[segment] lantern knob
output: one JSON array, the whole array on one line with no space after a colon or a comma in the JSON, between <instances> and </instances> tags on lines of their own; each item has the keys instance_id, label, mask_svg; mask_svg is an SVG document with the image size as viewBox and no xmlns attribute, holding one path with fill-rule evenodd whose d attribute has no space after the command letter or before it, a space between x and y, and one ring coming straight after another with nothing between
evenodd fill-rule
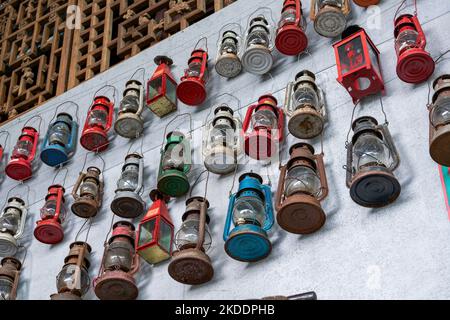
<instances>
[{"instance_id":1,"label":"lantern knob","mask_svg":"<svg viewBox=\"0 0 450 320\"><path fill-rule=\"evenodd\" d=\"M173 64L173 60L167 56L163 55L159 55L154 58L155 65L156 63L157 65L166 64L168 66L174 65Z\"/></svg>"}]
</instances>

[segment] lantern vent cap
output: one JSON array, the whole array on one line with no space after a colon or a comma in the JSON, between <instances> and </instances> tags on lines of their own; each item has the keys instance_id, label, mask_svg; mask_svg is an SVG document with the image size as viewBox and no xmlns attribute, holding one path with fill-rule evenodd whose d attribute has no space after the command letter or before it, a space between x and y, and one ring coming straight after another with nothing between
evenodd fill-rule
<instances>
[{"instance_id":1,"label":"lantern vent cap","mask_svg":"<svg viewBox=\"0 0 450 320\"><path fill-rule=\"evenodd\" d=\"M142 159L143 157L142 155L136 152L134 152L129 154L125 157L125 161L131 158L133 158Z\"/></svg>"},{"instance_id":2,"label":"lantern vent cap","mask_svg":"<svg viewBox=\"0 0 450 320\"><path fill-rule=\"evenodd\" d=\"M208 200L206 198L199 196L194 196L186 200L186 210L182 216L182 221L184 222L190 214L200 214L201 204L201 203L205 203L206 204L206 208L208 209L210 205ZM207 211L206 213L206 224L210 224L210 217Z\"/></svg>"},{"instance_id":3,"label":"lantern vent cap","mask_svg":"<svg viewBox=\"0 0 450 320\"><path fill-rule=\"evenodd\" d=\"M165 64L165 65L169 66L173 65L173 61L170 57L163 55L159 55L154 58L154 63L157 65Z\"/></svg>"},{"instance_id":4,"label":"lantern vent cap","mask_svg":"<svg viewBox=\"0 0 450 320\"><path fill-rule=\"evenodd\" d=\"M168 203L170 199L170 196L164 194L160 191L157 189L152 189L149 195L150 199L154 202L158 200L162 200L166 203Z\"/></svg>"},{"instance_id":5,"label":"lantern vent cap","mask_svg":"<svg viewBox=\"0 0 450 320\"><path fill-rule=\"evenodd\" d=\"M87 172L91 172L95 173L99 175L101 174L101 170L98 168L94 166L91 166L87 168Z\"/></svg>"},{"instance_id":6,"label":"lantern vent cap","mask_svg":"<svg viewBox=\"0 0 450 320\"><path fill-rule=\"evenodd\" d=\"M352 140L353 143L355 143L359 136L364 133L368 132L372 132L373 133L381 139L383 139L382 133L377 130L378 122L376 119L370 116L364 116L359 118L358 118L353 122L352 127L354 134Z\"/></svg>"},{"instance_id":7,"label":"lantern vent cap","mask_svg":"<svg viewBox=\"0 0 450 320\"><path fill-rule=\"evenodd\" d=\"M295 149L298 149L307 148L311 153L313 155L315 154L315 150L313 146L307 143L301 142L299 143L297 143L291 146L289 150L289 153L291 156Z\"/></svg>"},{"instance_id":8,"label":"lantern vent cap","mask_svg":"<svg viewBox=\"0 0 450 320\"><path fill-rule=\"evenodd\" d=\"M13 257L4 257L0 262L0 264L2 267L6 265L6 264L10 264L14 266L18 272L19 271L20 271L22 267L22 263L17 259Z\"/></svg>"},{"instance_id":9,"label":"lantern vent cap","mask_svg":"<svg viewBox=\"0 0 450 320\"><path fill-rule=\"evenodd\" d=\"M259 174L252 172L242 174L239 178L239 182L241 182L247 177L253 178L259 181L260 184L263 184L263 180L261 176Z\"/></svg>"},{"instance_id":10,"label":"lantern vent cap","mask_svg":"<svg viewBox=\"0 0 450 320\"><path fill-rule=\"evenodd\" d=\"M119 221L115 223L114 222L113 229L114 229L121 226L129 227L131 231L135 231L135 229L134 225L130 222L124 220L120 220L122 221Z\"/></svg>"},{"instance_id":11,"label":"lantern vent cap","mask_svg":"<svg viewBox=\"0 0 450 320\"><path fill-rule=\"evenodd\" d=\"M186 138L185 137L185 136L182 132L178 131L171 131L173 132L169 132L166 136L167 139L174 137Z\"/></svg>"},{"instance_id":12,"label":"lantern vent cap","mask_svg":"<svg viewBox=\"0 0 450 320\"><path fill-rule=\"evenodd\" d=\"M88 253L91 253L92 249L90 245L86 242L80 241L74 241L76 242L72 242L69 246L70 249L72 249L76 246L86 246Z\"/></svg>"},{"instance_id":13,"label":"lantern vent cap","mask_svg":"<svg viewBox=\"0 0 450 320\"><path fill-rule=\"evenodd\" d=\"M15 197L11 197L8 199L8 203L10 203L14 201L17 202L23 206L25 206L25 201L23 200L19 197L13 196Z\"/></svg>"},{"instance_id":14,"label":"lantern vent cap","mask_svg":"<svg viewBox=\"0 0 450 320\"><path fill-rule=\"evenodd\" d=\"M231 38L235 39L239 36L238 35L235 31L231 30L228 30L224 31L222 35L223 39L222 40L229 38Z\"/></svg>"},{"instance_id":15,"label":"lantern vent cap","mask_svg":"<svg viewBox=\"0 0 450 320\"><path fill-rule=\"evenodd\" d=\"M349 37L354 34L361 31L362 29L364 32L364 29L358 25L350 25L342 32L341 39L344 40L344 39Z\"/></svg>"},{"instance_id":16,"label":"lantern vent cap","mask_svg":"<svg viewBox=\"0 0 450 320\"><path fill-rule=\"evenodd\" d=\"M234 113L234 112L228 105L224 104L223 104L219 106L214 110L214 114L216 115L221 111L225 111L231 113L232 116Z\"/></svg>"}]
</instances>

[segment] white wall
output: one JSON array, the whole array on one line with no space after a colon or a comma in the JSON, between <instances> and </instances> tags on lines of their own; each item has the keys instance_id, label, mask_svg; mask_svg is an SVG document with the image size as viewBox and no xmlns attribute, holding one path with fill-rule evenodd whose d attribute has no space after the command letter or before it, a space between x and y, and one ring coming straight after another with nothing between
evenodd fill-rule
<instances>
[{"instance_id":1,"label":"white wall","mask_svg":"<svg viewBox=\"0 0 450 320\"><path fill-rule=\"evenodd\" d=\"M217 103L228 102L231 106L233 101L227 97L215 98L220 94L228 92L240 97L243 116L246 108L264 93L273 92L281 104L284 100L284 88L298 71L307 68L315 72L326 95L329 117L324 139L325 160L331 194L323 203L328 216L326 224L319 232L308 236L291 235L274 225L269 235L274 246L271 256L261 262L250 264L233 261L224 253L222 235L228 201L227 195L232 183L232 176L222 177L211 175L208 193L213 241L210 253L216 273L211 283L195 287L182 285L171 279L167 272L168 262L152 267L143 262L138 278L140 299L246 299L278 294L292 294L312 290L316 291L320 299L450 298L450 274L447 269L450 262L450 228L437 167L428 154L427 84L409 85L399 81L395 72L396 61L393 38L393 15L400 1L383 1L380 5L381 29L368 28L368 32L380 51L387 94L383 99L390 123L390 129L401 155L402 163L396 174L402 185L401 197L391 206L377 210L364 209L352 202L345 184L345 171L342 167L346 161L345 139L349 127L353 105L349 95L336 81L335 60L331 41L315 34L312 24L308 23L309 50L313 56L304 55L299 59L277 55L277 62L270 76L260 77L245 73L232 80L221 79L213 70L208 86L208 99L202 107L193 108L179 103L178 113L190 112L195 122L195 155L199 164L201 127L206 116ZM212 70L218 32L225 23L238 22L245 26L248 16L256 7L265 5L273 9L275 21L280 15L282 0L241 0L132 58L101 74L3 127L10 131L12 139L6 151L11 151L24 122L33 115L40 114L45 120L43 136L57 104L70 99L80 104L80 128L95 91L106 84L114 85L121 94L126 82L137 68L145 67L147 80L154 71L153 56L166 53L176 61L173 71L178 80L181 75L193 47L200 37L208 36ZM70 244L84 221L70 212L66 221L64 242L54 246L44 245L33 238L33 230L48 187L56 171L42 164L28 184L31 188L29 214L24 242L28 252L20 282L19 299L48 299L49 295L56 292L55 278L62 266ZM92 247L90 275L92 280L97 273L103 252L103 243L109 228L112 214L109 208L124 158L130 146L128 141L117 136L108 150L101 155L106 160L104 206L93 222L88 241ZM428 40L428 48L434 58L449 48L450 1L418 0L419 16ZM149 204L148 191L155 186L163 129L173 116L160 120L146 111L147 118L144 143L145 159L145 199ZM86 151L79 146L75 157L68 167L69 171L66 183L67 206L69 210L72 200L69 195L83 163ZM277 185L278 175L276 163L269 170L253 164L240 167L240 173L251 170L260 172L266 180L269 171L274 193ZM356 115L371 115L383 120L377 98L364 100ZM180 227L185 198L171 201L169 209L176 228ZM367 27L368 12L354 5L352 22ZM6 177L0 185L0 199L5 202L7 191L17 183ZM450 63L448 59L437 66L433 79L441 74L450 72ZM296 141L290 135L283 154L286 160L288 146ZM303 1L305 18L309 13L309 1ZM84 299L97 299L91 289ZM193 194L204 192L201 185ZM97 160L90 155L89 164ZM137 141L131 149L140 147ZM321 144L315 141L316 150Z\"/></svg>"}]
</instances>

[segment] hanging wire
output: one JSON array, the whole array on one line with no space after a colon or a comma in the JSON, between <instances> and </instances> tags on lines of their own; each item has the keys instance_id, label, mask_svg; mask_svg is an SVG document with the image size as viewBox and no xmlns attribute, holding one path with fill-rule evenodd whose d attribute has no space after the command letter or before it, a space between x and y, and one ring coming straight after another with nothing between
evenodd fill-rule
<instances>
[{"instance_id":1,"label":"hanging wire","mask_svg":"<svg viewBox=\"0 0 450 320\"><path fill-rule=\"evenodd\" d=\"M146 72L145 68L141 67L141 68L136 69L129 79L128 81L132 80L136 74L140 71L142 72L142 81L143 79L142 85L144 85L145 79L145 70Z\"/></svg>"},{"instance_id":2,"label":"hanging wire","mask_svg":"<svg viewBox=\"0 0 450 320\"><path fill-rule=\"evenodd\" d=\"M438 58L435 59L435 63L438 64L444 60L443 58L446 54L450 53L450 50L448 50L446 51L440 55L439 54Z\"/></svg>"},{"instance_id":3,"label":"hanging wire","mask_svg":"<svg viewBox=\"0 0 450 320\"><path fill-rule=\"evenodd\" d=\"M170 124L180 117L184 116L188 116L189 118L189 123L190 127L189 136L191 137L193 131L192 116L190 113L180 113L182 114L178 114L173 118L169 121L165 127L164 131L163 140L161 146L161 150L163 149L166 137L167 131L168 128Z\"/></svg>"},{"instance_id":4,"label":"hanging wire","mask_svg":"<svg viewBox=\"0 0 450 320\"><path fill-rule=\"evenodd\" d=\"M213 99L218 100L218 98L226 95L229 96L237 102L237 107L236 109L230 108L235 112L237 111L239 118L242 122L241 105L241 100L234 95L229 93L224 93L220 94ZM209 122L209 118L211 115L213 108L209 108L209 111L205 119L203 126L204 128ZM230 106L226 103L220 103L215 106L225 106L229 107Z\"/></svg>"},{"instance_id":5,"label":"hanging wire","mask_svg":"<svg viewBox=\"0 0 450 320\"><path fill-rule=\"evenodd\" d=\"M192 192L195 187L198 183L202 181L201 179L199 182L200 177L206 172L207 172L207 176L206 177L204 198L206 199L207 190L209 178L209 173L211 173L207 170L203 170L197 177L191 188L189 195L190 199L192 196Z\"/></svg>"},{"instance_id":6,"label":"hanging wire","mask_svg":"<svg viewBox=\"0 0 450 320\"><path fill-rule=\"evenodd\" d=\"M88 152L86 152L83 164L81 171L83 172L86 165L88 155L92 153L93 153L101 160L103 165L102 166L102 170L100 171L104 172L106 165L104 160L98 152L94 152L90 151Z\"/></svg>"},{"instance_id":7,"label":"hanging wire","mask_svg":"<svg viewBox=\"0 0 450 320\"><path fill-rule=\"evenodd\" d=\"M381 110L384 116L384 121L386 122L384 122L387 126L389 123L389 121L388 121L386 112L385 112L383 100L381 94L380 96L380 100Z\"/></svg>"},{"instance_id":8,"label":"hanging wire","mask_svg":"<svg viewBox=\"0 0 450 320\"><path fill-rule=\"evenodd\" d=\"M94 97L93 102L95 99L95 98L99 92L105 88L112 88L113 90L113 102L114 106L116 102L117 101L119 100L115 98L119 95L118 94L118 91L116 87L112 85L106 84L105 85L101 87L94 93ZM117 96L116 95L117 93Z\"/></svg>"},{"instance_id":9,"label":"hanging wire","mask_svg":"<svg viewBox=\"0 0 450 320\"><path fill-rule=\"evenodd\" d=\"M3 145L6 150L8 139L10 138L10 134L9 131L0 131L0 137L4 135L6 135L6 137L4 141L4 145ZM0 145L1 146L2 146L1 142Z\"/></svg>"},{"instance_id":10,"label":"hanging wire","mask_svg":"<svg viewBox=\"0 0 450 320\"><path fill-rule=\"evenodd\" d=\"M92 217L91 217L87 219L86 218L78 232L77 233L75 238L75 242L76 242L79 236L83 230L87 223L88 223L88 228L86 234L85 241L83 242L87 243L87 242L92 225Z\"/></svg>"},{"instance_id":11,"label":"hanging wire","mask_svg":"<svg viewBox=\"0 0 450 320\"><path fill-rule=\"evenodd\" d=\"M238 23L232 22L234 23L228 23L221 27L220 31L219 29L217 44L216 42L217 47L218 47L223 35L225 27L231 26L233 25L238 27L239 29L239 33L238 37L241 38L243 36L242 29L241 25ZM227 30L229 30L234 31L231 28Z\"/></svg>"},{"instance_id":12,"label":"hanging wire","mask_svg":"<svg viewBox=\"0 0 450 320\"><path fill-rule=\"evenodd\" d=\"M18 187L21 186L25 186L27 190L26 202L25 206L28 210L29 206L29 200L30 190L31 192L30 186L23 183L24 182L20 182L13 187L14 188L9 189L9 190L5 198L5 201L2 207L2 211L1 209L2 213L7 204L8 200L10 196L11 191L12 191ZM19 195L18 197L20 198Z\"/></svg>"},{"instance_id":13,"label":"hanging wire","mask_svg":"<svg viewBox=\"0 0 450 320\"><path fill-rule=\"evenodd\" d=\"M50 125L56 117L58 113L58 109L62 106L70 103L75 105L76 107L76 111L75 115L76 119L76 122L79 123L79 104L73 101L66 101L60 104L55 108L55 112L52 118L49 123Z\"/></svg>"},{"instance_id":14,"label":"hanging wire","mask_svg":"<svg viewBox=\"0 0 450 320\"><path fill-rule=\"evenodd\" d=\"M194 50L197 50L198 46L199 45L201 41L205 41L205 46L207 54L209 52L208 47L208 41L207 37L203 37L199 39L194 47Z\"/></svg>"},{"instance_id":15,"label":"hanging wire","mask_svg":"<svg viewBox=\"0 0 450 320\"><path fill-rule=\"evenodd\" d=\"M17 253L15 254L18 255L20 249L23 249L24 253L23 258L21 259L22 260L18 259L21 263L22 266L24 266L24 262L25 263L28 251L27 247L23 245L19 245L18 248L19 249Z\"/></svg>"},{"instance_id":16,"label":"hanging wire","mask_svg":"<svg viewBox=\"0 0 450 320\"><path fill-rule=\"evenodd\" d=\"M136 138L140 139L140 154L143 158L144 157L143 146L144 137L144 133L143 133L140 135L141 136ZM132 140L128 149L126 155L130 154L131 149L134 144L136 140Z\"/></svg>"},{"instance_id":17,"label":"hanging wire","mask_svg":"<svg viewBox=\"0 0 450 320\"><path fill-rule=\"evenodd\" d=\"M39 132L43 132L42 131L43 118L39 115L41 114L37 114L30 118L24 123L23 127L27 127L27 126L32 120L36 118L39 119Z\"/></svg>"},{"instance_id":18,"label":"hanging wire","mask_svg":"<svg viewBox=\"0 0 450 320\"><path fill-rule=\"evenodd\" d=\"M350 126L347 134L345 146L347 148L349 144L349 137L351 132L354 119L355 112L358 105L359 105L360 101L358 101L353 108L353 110L352 112Z\"/></svg>"},{"instance_id":19,"label":"hanging wire","mask_svg":"<svg viewBox=\"0 0 450 320\"><path fill-rule=\"evenodd\" d=\"M52 181L52 185L55 185L55 181L60 172L64 169L66 170L66 173L65 173L62 185L64 187L68 173L68 168L64 168L61 166L60 165Z\"/></svg>"},{"instance_id":20,"label":"hanging wire","mask_svg":"<svg viewBox=\"0 0 450 320\"><path fill-rule=\"evenodd\" d=\"M398 7L395 13L394 18L394 24L400 11L407 8L408 6L406 4L407 0L403 0ZM414 15L417 15L418 10L417 9L417 0L414 0L414 6L415 8ZM405 7L402 10L402 8L404 5Z\"/></svg>"},{"instance_id":21,"label":"hanging wire","mask_svg":"<svg viewBox=\"0 0 450 320\"><path fill-rule=\"evenodd\" d=\"M104 246L106 247L108 238L112 231L114 223L115 218L115 214L112 214L111 223L110 222L110 227L107 234L106 235L104 242Z\"/></svg>"}]
</instances>

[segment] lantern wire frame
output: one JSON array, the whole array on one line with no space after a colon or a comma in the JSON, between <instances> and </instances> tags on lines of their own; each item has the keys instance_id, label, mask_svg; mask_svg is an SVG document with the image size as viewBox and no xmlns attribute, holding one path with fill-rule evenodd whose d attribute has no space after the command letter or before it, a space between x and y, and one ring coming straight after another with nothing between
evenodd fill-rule
<instances>
[{"instance_id":1,"label":"lantern wire frame","mask_svg":"<svg viewBox=\"0 0 450 320\"><path fill-rule=\"evenodd\" d=\"M42 116L40 114L36 114L38 115L35 115L28 119L24 124L22 128L27 127L27 125L31 122L32 122L33 119L39 119L39 127L38 125L39 130L38 133L42 132L42 126L44 122Z\"/></svg>"},{"instance_id":2,"label":"lantern wire frame","mask_svg":"<svg viewBox=\"0 0 450 320\"><path fill-rule=\"evenodd\" d=\"M102 172L102 175L105 170L106 165L105 161L102 156L97 152L99 151L87 151L85 155L83 165L81 171L82 172L83 172L86 165L87 159L89 154L93 154L99 158L102 162L102 167L101 174Z\"/></svg>"},{"instance_id":3,"label":"lantern wire frame","mask_svg":"<svg viewBox=\"0 0 450 320\"><path fill-rule=\"evenodd\" d=\"M403 0L398 7L396 13L395 11L394 20L394 25L397 18L397 17L401 10L405 9L409 6L407 5L406 4L407 0ZM417 0L414 0L414 6L415 8L414 15L417 15ZM406 6L403 8L401 7Z\"/></svg>"},{"instance_id":4,"label":"lantern wire frame","mask_svg":"<svg viewBox=\"0 0 450 320\"><path fill-rule=\"evenodd\" d=\"M20 182L10 189L9 190L5 198L5 201L0 212L3 212L7 204L9 198L12 191L20 186L25 186L27 190L26 200L25 207L27 210L29 207L29 198L30 192L31 190L29 185L23 183L23 181L20 181ZM11 197L16 197L21 198L20 195L16 195L14 196Z\"/></svg>"},{"instance_id":5,"label":"lantern wire frame","mask_svg":"<svg viewBox=\"0 0 450 320\"><path fill-rule=\"evenodd\" d=\"M78 104L73 101L66 101L56 106L54 114L53 116L49 122L49 126L51 125L53 121L56 117L58 113L59 108L64 105L70 103L75 105L76 107L76 112L75 114L76 122L79 123L79 104Z\"/></svg>"},{"instance_id":6,"label":"lantern wire frame","mask_svg":"<svg viewBox=\"0 0 450 320\"><path fill-rule=\"evenodd\" d=\"M205 46L207 54L209 52L208 47L208 41L207 37L203 37L199 39L194 47L194 50L197 50L199 48L199 44L203 41L205 42ZM201 46L200 48L202 48Z\"/></svg>"},{"instance_id":7,"label":"lantern wire frame","mask_svg":"<svg viewBox=\"0 0 450 320\"><path fill-rule=\"evenodd\" d=\"M56 179L63 169L64 171L65 169L65 173L62 184L60 185L64 187L68 174L69 171L68 168L64 168L60 165L57 170L56 174L54 176L52 181L52 185L56 185L55 184Z\"/></svg>"},{"instance_id":8,"label":"lantern wire frame","mask_svg":"<svg viewBox=\"0 0 450 320\"><path fill-rule=\"evenodd\" d=\"M133 80L135 75L140 71L142 72L142 85L144 85L145 81L145 76L146 72L145 68L141 67L141 68L136 69L129 79L128 81L129 81Z\"/></svg>"}]
</instances>

